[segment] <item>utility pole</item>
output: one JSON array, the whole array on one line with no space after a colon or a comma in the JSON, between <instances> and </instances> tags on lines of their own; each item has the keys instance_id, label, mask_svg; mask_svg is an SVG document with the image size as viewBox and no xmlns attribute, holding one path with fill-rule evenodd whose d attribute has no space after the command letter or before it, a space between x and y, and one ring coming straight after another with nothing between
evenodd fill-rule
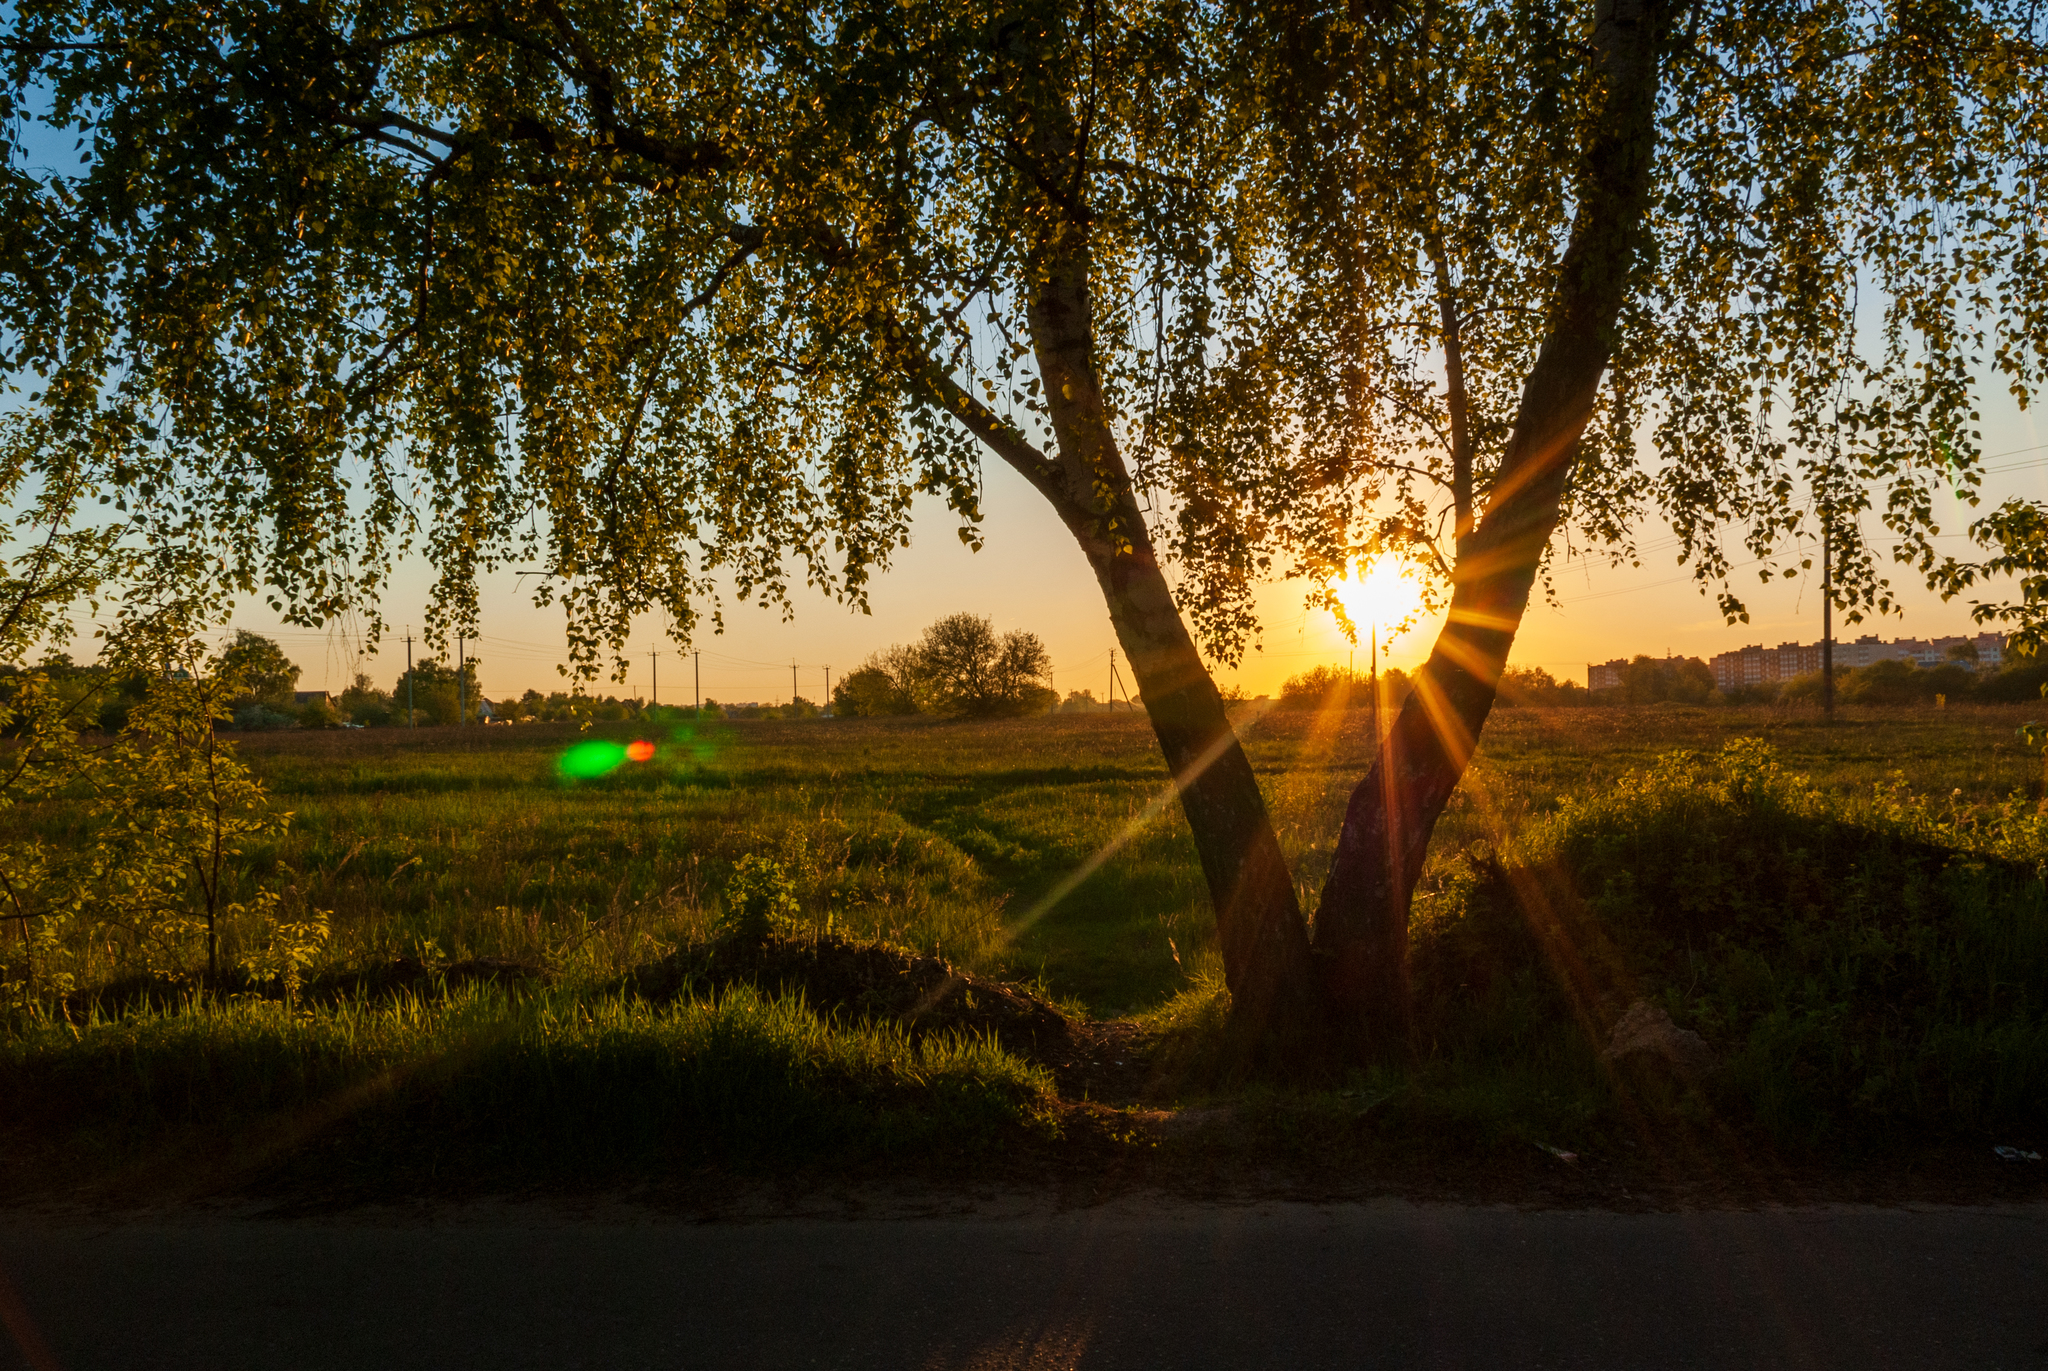
<instances>
[{"instance_id":1,"label":"utility pole","mask_svg":"<svg viewBox=\"0 0 2048 1371\"><path fill-rule=\"evenodd\" d=\"M1371 644L1370 711L1371 739L1376 753L1380 744L1380 696L1377 678L1377 627L1376 622L1371 625Z\"/></svg>"},{"instance_id":2,"label":"utility pole","mask_svg":"<svg viewBox=\"0 0 2048 1371\"><path fill-rule=\"evenodd\" d=\"M693 651L693 671L695 687L695 707L698 717L701 717L702 700L701 691L701 651Z\"/></svg>"},{"instance_id":3,"label":"utility pole","mask_svg":"<svg viewBox=\"0 0 2048 1371\"><path fill-rule=\"evenodd\" d=\"M409 631L405 638L408 664L406 678L408 705L408 729L414 727L414 685L412 651L413 638Z\"/></svg>"},{"instance_id":4,"label":"utility pole","mask_svg":"<svg viewBox=\"0 0 2048 1371\"><path fill-rule=\"evenodd\" d=\"M458 668L457 675L458 715L457 723L460 728L465 722L466 701L465 697L466 675L465 640L462 634L458 632Z\"/></svg>"},{"instance_id":5,"label":"utility pole","mask_svg":"<svg viewBox=\"0 0 2048 1371\"><path fill-rule=\"evenodd\" d=\"M1830 726L1834 719L1834 685L1832 667L1831 521L1824 506L1822 514L1823 552L1823 623L1822 662L1824 719Z\"/></svg>"},{"instance_id":6,"label":"utility pole","mask_svg":"<svg viewBox=\"0 0 2048 1371\"><path fill-rule=\"evenodd\" d=\"M650 707L658 705L658 658L660 654L658 650L649 652L651 667Z\"/></svg>"},{"instance_id":7,"label":"utility pole","mask_svg":"<svg viewBox=\"0 0 2048 1371\"><path fill-rule=\"evenodd\" d=\"M792 705L793 707L798 696L798 664L793 657L792 662Z\"/></svg>"},{"instance_id":8,"label":"utility pole","mask_svg":"<svg viewBox=\"0 0 2048 1371\"><path fill-rule=\"evenodd\" d=\"M1111 674L1105 705L1113 705L1117 680L1116 661L1117 648L1111 647L1109 654L1109 661Z\"/></svg>"},{"instance_id":9,"label":"utility pole","mask_svg":"<svg viewBox=\"0 0 2048 1371\"><path fill-rule=\"evenodd\" d=\"M825 684L824 699L821 709L821 714L830 709L832 697L830 683L830 668L829 664L823 667Z\"/></svg>"}]
</instances>

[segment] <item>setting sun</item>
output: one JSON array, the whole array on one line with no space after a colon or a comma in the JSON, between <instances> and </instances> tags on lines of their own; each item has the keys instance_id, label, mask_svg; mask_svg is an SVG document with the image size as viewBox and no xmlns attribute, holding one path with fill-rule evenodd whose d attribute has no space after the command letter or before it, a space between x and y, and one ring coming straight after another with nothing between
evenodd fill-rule
<instances>
[{"instance_id":1,"label":"setting sun","mask_svg":"<svg viewBox=\"0 0 2048 1371\"><path fill-rule=\"evenodd\" d=\"M1421 589L1396 559L1383 556L1367 564L1362 564L1354 575L1336 582L1334 590L1358 629L1362 631L1373 625L1384 628L1402 623L1421 608Z\"/></svg>"}]
</instances>

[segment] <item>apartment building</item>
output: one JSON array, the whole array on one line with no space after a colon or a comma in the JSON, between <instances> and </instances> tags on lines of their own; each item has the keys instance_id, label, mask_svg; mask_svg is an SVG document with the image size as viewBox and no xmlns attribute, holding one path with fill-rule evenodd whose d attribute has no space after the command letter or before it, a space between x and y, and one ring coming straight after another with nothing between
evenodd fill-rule
<instances>
[{"instance_id":1,"label":"apartment building","mask_svg":"<svg viewBox=\"0 0 2048 1371\"><path fill-rule=\"evenodd\" d=\"M1902 638L1887 642L1874 635L1864 635L1852 641L1839 641L1834 644L1833 661L1837 670L1858 668L1885 660L1907 660L1924 669L1951 661L1950 648L1966 644L1975 649L1975 660L1963 655L1958 663L1967 669L1995 670L2003 661L2003 636L1994 632L1923 640ZM1823 645L1793 642L1769 648L1757 644L1717 655L1709 661L1718 689L1726 691L1740 687L1779 682L1821 671Z\"/></svg>"}]
</instances>

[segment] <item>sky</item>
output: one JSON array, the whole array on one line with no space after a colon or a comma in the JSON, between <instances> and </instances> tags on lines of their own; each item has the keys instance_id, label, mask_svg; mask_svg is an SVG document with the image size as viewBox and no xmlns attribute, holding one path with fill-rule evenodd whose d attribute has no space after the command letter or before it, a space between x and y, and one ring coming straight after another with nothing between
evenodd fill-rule
<instances>
[{"instance_id":1,"label":"sky","mask_svg":"<svg viewBox=\"0 0 2048 1371\"><path fill-rule=\"evenodd\" d=\"M598 682L593 691L690 704L697 692L720 701L784 702L793 690L814 702L824 697L828 668L835 681L875 651L915 639L932 620L961 610L989 616L998 630L1023 629L1039 634L1053 658L1055 688L1109 694L1115 641L1099 589L1080 552L1045 502L999 463L988 463L983 549L974 552L958 542L952 518L936 500L921 506L911 545L872 585L868 617L801 587L793 590L794 618L728 601L724 634L701 633L694 661L664 638L659 618L642 620L634 636L632 666L625 684ZM1760 587L1749 570L1736 573L1751 622L1729 626L1675 559L1675 541L1660 523L1641 530L1642 566L1613 568L1597 557L1565 562L1555 571L1556 603L1532 603L1510 660L1585 684L1588 664L1643 653L1707 657L1752 643L1819 640L1818 572ZM566 660L560 609L538 609L507 574L484 585L481 642L471 642L484 692L492 698L566 688L556 665ZM1262 645L1235 668L1213 664L1220 685L1276 695L1287 678L1321 664L1344 665L1353 651L1328 611L1306 609L1299 582L1264 586L1259 598ZM405 666L403 641L387 640L375 657L361 656L360 635L344 625L322 632L291 628L257 605L237 614L232 624L274 636L303 671L299 688L341 690L359 669L388 690ZM2048 425L2013 408L1986 408L1984 436L1986 507L2011 493L2048 500ZM1965 601L1943 603L1907 568L1892 568L1904 615L1851 627L1837 620L1836 636L1928 637L1974 631ZM429 577L423 563L400 566L384 604L397 636L419 631ZM1440 621L1424 619L1382 645L1382 664L1411 669L1425 658ZM1954 500L1939 516L1946 546L1962 551L1969 511ZM1882 547L1876 518L1866 515L1866 532ZM1362 635L1355 662L1363 670L1367 655Z\"/></svg>"}]
</instances>

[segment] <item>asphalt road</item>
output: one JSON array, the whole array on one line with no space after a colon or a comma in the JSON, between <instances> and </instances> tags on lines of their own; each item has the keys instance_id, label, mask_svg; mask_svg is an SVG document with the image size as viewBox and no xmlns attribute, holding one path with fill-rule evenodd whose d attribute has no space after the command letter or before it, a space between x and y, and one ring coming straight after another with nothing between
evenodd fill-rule
<instances>
[{"instance_id":1,"label":"asphalt road","mask_svg":"<svg viewBox=\"0 0 2048 1371\"><path fill-rule=\"evenodd\" d=\"M1015 1216L699 1224L647 1215L481 1209L421 1221L228 1218L86 1223L0 1215L0 1317L8 1334L0 1365L72 1371L156 1368L977 1368L1889 1368L2048 1371L2048 1208L1612 1214L1383 1204L1220 1207L1124 1202L1103 1209Z\"/></svg>"}]
</instances>

